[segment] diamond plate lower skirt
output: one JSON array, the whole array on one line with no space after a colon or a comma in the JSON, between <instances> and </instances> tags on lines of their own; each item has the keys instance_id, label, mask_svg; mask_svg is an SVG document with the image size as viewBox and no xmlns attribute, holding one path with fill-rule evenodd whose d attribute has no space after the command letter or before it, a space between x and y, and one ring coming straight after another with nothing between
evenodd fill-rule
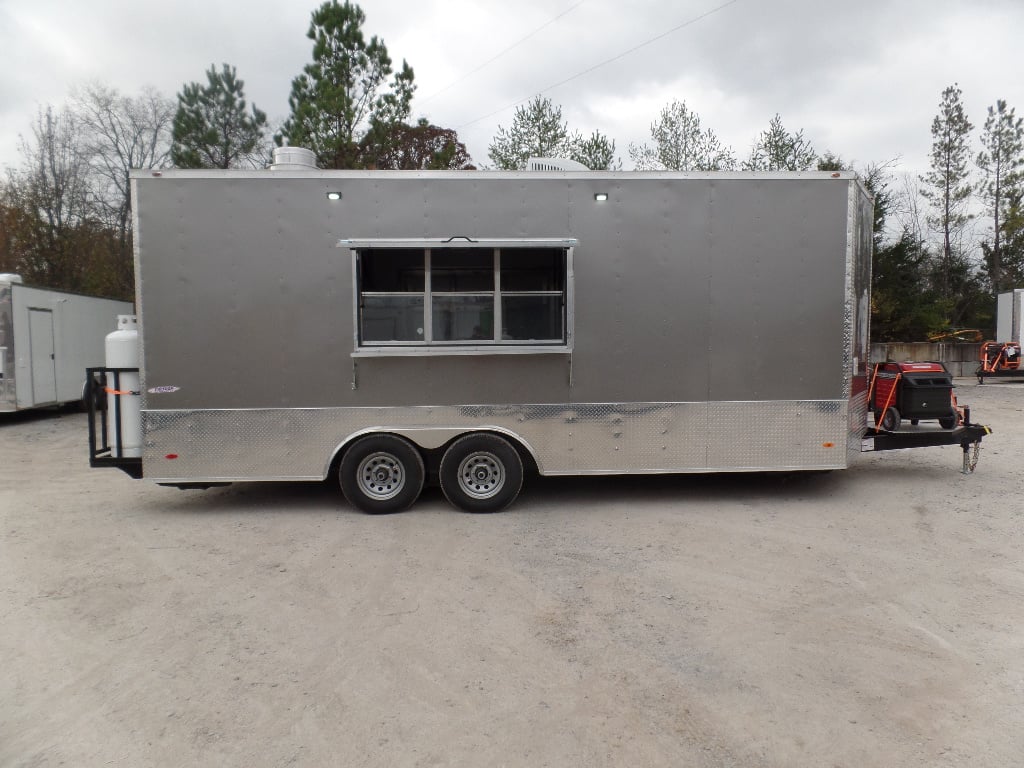
<instances>
[{"instance_id":1,"label":"diamond plate lower skirt","mask_svg":"<svg viewBox=\"0 0 1024 768\"><path fill-rule=\"evenodd\" d=\"M469 430L487 430L505 434L519 441L534 457L542 475L743 471L846 468L850 444L859 449L858 427L863 427L862 409L841 400L811 401L577 404L360 408L143 411L145 477L160 482L287 480L323 480L335 456L348 442L362 434L383 431L402 434L424 448L437 448ZM856 415L860 426L850 423Z\"/></svg>"}]
</instances>

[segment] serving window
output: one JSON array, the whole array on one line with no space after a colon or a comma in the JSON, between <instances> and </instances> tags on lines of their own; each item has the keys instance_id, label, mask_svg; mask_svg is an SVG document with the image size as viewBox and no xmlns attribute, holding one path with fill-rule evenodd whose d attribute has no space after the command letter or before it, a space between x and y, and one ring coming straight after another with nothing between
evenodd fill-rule
<instances>
[{"instance_id":1,"label":"serving window","mask_svg":"<svg viewBox=\"0 0 1024 768\"><path fill-rule=\"evenodd\" d=\"M572 256L575 240L477 241L462 239L450 241L341 241L354 253L356 349L396 348L463 348L467 351L501 348L566 347L570 343Z\"/></svg>"}]
</instances>

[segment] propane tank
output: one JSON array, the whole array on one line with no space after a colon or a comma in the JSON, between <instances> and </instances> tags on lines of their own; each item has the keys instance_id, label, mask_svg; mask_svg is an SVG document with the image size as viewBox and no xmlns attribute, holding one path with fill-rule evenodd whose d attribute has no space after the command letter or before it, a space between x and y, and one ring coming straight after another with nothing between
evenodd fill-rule
<instances>
[{"instance_id":1,"label":"propane tank","mask_svg":"<svg viewBox=\"0 0 1024 768\"><path fill-rule=\"evenodd\" d=\"M107 412L108 436L114 457L141 457L141 398L139 392L140 383L139 372L119 373L116 382L113 374L108 373L107 384ZM105 364L107 368L139 368L139 361L137 320L135 315L117 315L117 330L107 335L105 339ZM120 418L120 446L117 445L117 422Z\"/></svg>"}]
</instances>

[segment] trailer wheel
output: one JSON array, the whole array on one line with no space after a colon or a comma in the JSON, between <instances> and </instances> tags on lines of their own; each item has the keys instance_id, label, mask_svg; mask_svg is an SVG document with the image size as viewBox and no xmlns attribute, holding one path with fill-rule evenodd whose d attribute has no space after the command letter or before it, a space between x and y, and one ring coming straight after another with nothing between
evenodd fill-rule
<instances>
[{"instance_id":1,"label":"trailer wheel","mask_svg":"<svg viewBox=\"0 0 1024 768\"><path fill-rule=\"evenodd\" d=\"M424 462L417 448L405 439L391 435L369 435L359 439L346 451L339 468L339 479L341 488L346 498L355 506L365 512L375 514L396 512L408 509L420 495L425 479Z\"/></svg>"},{"instance_id":2,"label":"trailer wheel","mask_svg":"<svg viewBox=\"0 0 1024 768\"><path fill-rule=\"evenodd\" d=\"M496 512L511 504L519 494L523 480L523 470L522 461L517 451L507 440L491 434L472 434L458 439L449 447L443 456L440 467L440 482L443 493L453 505L469 512Z\"/></svg>"},{"instance_id":3,"label":"trailer wheel","mask_svg":"<svg viewBox=\"0 0 1024 768\"><path fill-rule=\"evenodd\" d=\"M940 427L947 430L953 429L957 426L958 418L955 413L949 416L938 419Z\"/></svg>"},{"instance_id":4,"label":"trailer wheel","mask_svg":"<svg viewBox=\"0 0 1024 768\"><path fill-rule=\"evenodd\" d=\"M893 432L898 431L901 424L901 417L898 411L895 407L888 407L882 417L881 424L882 429L886 431Z\"/></svg>"}]
</instances>

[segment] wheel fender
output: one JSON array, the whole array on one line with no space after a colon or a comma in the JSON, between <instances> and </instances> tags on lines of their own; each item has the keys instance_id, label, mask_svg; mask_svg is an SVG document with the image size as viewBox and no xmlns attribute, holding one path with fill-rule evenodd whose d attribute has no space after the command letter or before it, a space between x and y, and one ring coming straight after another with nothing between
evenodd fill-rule
<instances>
[{"instance_id":1,"label":"wheel fender","mask_svg":"<svg viewBox=\"0 0 1024 768\"><path fill-rule=\"evenodd\" d=\"M527 440L514 431L501 427L490 425L469 427L389 427L379 426L362 429L350 434L337 445L331 453L322 471L322 479L328 479L331 471L350 444L359 438L371 434L391 434L404 437L422 450L432 450L440 448L464 435L475 433L495 433L511 440L525 450L536 465L539 474L544 475L543 466L534 449Z\"/></svg>"}]
</instances>

